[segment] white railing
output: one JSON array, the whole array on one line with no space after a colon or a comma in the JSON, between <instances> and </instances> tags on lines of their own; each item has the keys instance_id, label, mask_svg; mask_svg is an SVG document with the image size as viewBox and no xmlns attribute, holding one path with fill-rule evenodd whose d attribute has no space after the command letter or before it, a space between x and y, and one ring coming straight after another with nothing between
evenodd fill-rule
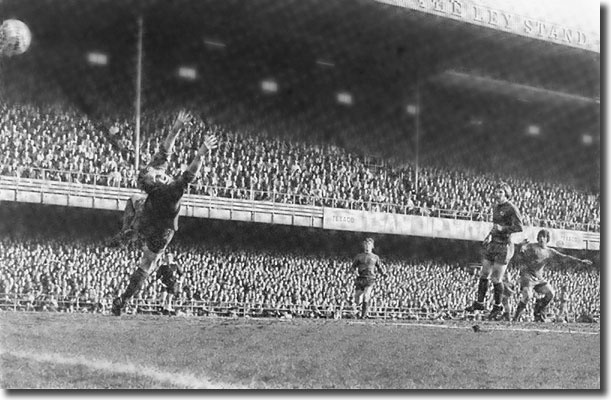
<instances>
[{"instance_id":1,"label":"white railing","mask_svg":"<svg viewBox=\"0 0 611 400\"><path fill-rule=\"evenodd\" d=\"M224 202L228 199L243 201L262 202L285 206L292 205L320 208L324 207L414 215L420 215L440 218L476 221L491 222L492 214L483 212L439 209L429 209L425 207L410 207L406 205L387 202L378 202L315 196L309 194L287 193L272 191L261 191L250 188L223 187L206 185L190 185L188 191L192 199L202 198L207 199L217 198ZM74 195L85 195L89 194L111 198L119 193L121 199L140 192L136 188L136 178L129 180L114 181L106 176L70 171L63 171L28 167L18 171L12 171L12 176L0 175L1 188L10 188L27 187L41 191L60 190L59 194ZM529 225L550 228L574 230L589 232L600 232L600 224L596 222L586 223L547 219L530 219ZM4 167L0 165L0 172Z\"/></svg>"},{"instance_id":2,"label":"white railing","mask_svg":"<svg viewBox=\"0 0 611 400\"><path fill-rule=\"evenodd\" d=\"M359 312L351 306L287 304L277 305L266 303L240 302L218 302L198 300L182 300L175 301L174 309L178 312L191 316L282 318L311 318L344 319L356 318ZM31 296L23 294L0 294L0 310L4 311L27 312L56 312L81 313L85 312L105 314L110 314L111 298L105 298L100 301L75 297L51 300L48 295ZM426 311L420 308L378 305L372 304L368 313L371 318L379 320L460 320L487 319L487 313L468 313L461 309L441 309ZM125 314L157 314L161 312L161 303L152 297L147 299L132 299L126 307ZM564 314L567 322L575 322L583 311ZM589 313L595 321L600 321L600 312ZM531 312L527 309L524 318L529 320ZM548 311L548 317L555 318L554 312Z\"/></svg>"}]
</instances>

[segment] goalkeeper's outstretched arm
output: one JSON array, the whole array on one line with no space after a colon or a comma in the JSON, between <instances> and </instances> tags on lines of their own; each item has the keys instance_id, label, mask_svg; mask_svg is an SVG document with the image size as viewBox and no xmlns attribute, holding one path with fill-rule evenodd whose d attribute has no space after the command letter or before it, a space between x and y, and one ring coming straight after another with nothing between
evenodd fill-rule
<instances>
[{"instance_id":1,"label":"goalkeeper's outstretched arm","mask_svg":"<svg viewBox=\"0 0 611 400\"><path fill-rule=\"evenodd\" d=\"M199 171L201 167L203 162L203 158L206 154L210 154L210 152L218 146L218 141L215 135L205 135L203 143L198 150L197 154L192 161L186 170L195 176Z\"/></svg>"},{"instance_id":2,"label":"goalkeeper's outstretched arm","mask_svg":"<svg viewBox=\"0 0 611 400\"><path fill-rule=\"evenodd\" d=\"M166 154L170 154L173 149L174 144L177 137L184 125L192 120L192 116L188 112L181 110L178 114L174 122L168 135L165 139L162 145L164 150Z\"/></svg>"}]
</instances>

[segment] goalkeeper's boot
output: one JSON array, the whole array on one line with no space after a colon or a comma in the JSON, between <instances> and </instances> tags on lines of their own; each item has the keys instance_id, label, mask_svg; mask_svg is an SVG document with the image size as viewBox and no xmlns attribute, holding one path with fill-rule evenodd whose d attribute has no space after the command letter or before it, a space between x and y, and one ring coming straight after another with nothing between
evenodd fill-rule
<instances>
[{"instance_id":1,"label":"goalkeeper's boot","mask_svg":"<svg viewBox=\"0 0 611 400\"><path fill-rule=\"evenodd\" d=\"M506 312L503 313L500 319L501 321L505 321L509 322L511 320L510 315L510 313L506 311Z\"/></svg>"},{"instance_id":2,"label":"goalkeeper's boot","mask_svg":"<svg viewBox=\"0 0 611 400\"><path fill-rule=\"evenodd\" d=\"M123 302L120 297L118 297L113 300L111 311L114 316L120 316L122 311L123 306Z\"/></svg>"},{"instance_id":3,"label":"goalkeeper's boot","mask_svg":"<svg viewBox=\"0 0 611 400\"><path fill-rule=\"evenodd\" d=\"M495 304L489 314L488 319L491 320L497 320L500 315L502 314L504 310L502 305Z\"/></svg>"},{"instance_id":4,"label":"goalkeeper's boot","mask_svg":"<svg viewBox=\"0 0 611 400\"><path fill-rule=\"evenodd\" d=\"M473 304L465 309L466 312L470 312L471 313L477 311L481 311L485 310L485 308L484 304L477 301L474 301Z\"/></svg>"}]
</instances>

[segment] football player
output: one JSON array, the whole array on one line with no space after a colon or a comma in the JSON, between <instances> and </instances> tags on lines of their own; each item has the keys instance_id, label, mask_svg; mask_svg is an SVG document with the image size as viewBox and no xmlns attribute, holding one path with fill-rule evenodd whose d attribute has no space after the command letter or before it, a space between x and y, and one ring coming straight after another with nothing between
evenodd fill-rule
<instances>
[{"instance_id":1,"label":"football player","mask_svg":"<svg viewBox=\"0 0 611 400\"><path fill-rule=\"evenodd\" d=\"M168 158L173 149L175 141L183 126L191 121L191 115L184 111L180 111L168 135L165 139L159 151L153 157L149 164L138 173L138 185L147 195L139 222L139 230L144 242L142 255L140 264L132 274L127 287L123 294L114 299L111 310L113 315L119 316L127 301L140 291L145 281L155 268L158 259L173 237L178 227L178 222L181 200L190 182L194 180L196 175L201 168L204 157L217 147L217 138L213 135L205 135L204 140L196 155L186 170L174 180L165 173L168 165Z\"/></svg>"},{"instance_id":2,"label":"football player","mask_svg":"<svg viewBox=\"0 0 611 400\"><path fill-rule=\"evenodd\" d=\"M509 201L512 193L511 187L506 183L502 182L495 188L495 197L496 203L493 209L493 225L492 229L483 241L483 258L477 293L477 298L470 307L465 310L471 312L485 309L484 303L490 279L492 280L494 289L494 304L489 316L490 319L495 319L503 313L502 299L504 288L502 280L508 264L514 253L514 245L511 240L511 234L523 231L522 218L516 206Z\"/></svg>"},{"instance_id":3,"label":"football player","mask_svg":"<svg viewBox=\"0 0 611 400\"><path fill-rule=\"evenodd\" d=\"M555 292L552 286L542 278L542 272L544 268L556 259L564 259L569 260L587 265L592 265L592 261L585 259L579 259L570 255L566 255L548 246L550 238L550 231L543 229L537 233L537 243L528 243L524 242L520 250L521 256L520 282L521 298L516 309L513 320L518 321L522 313L533 296L533 291L544 296L535 302L534 313L534 320L537 322L545 322L545 309L555 296Z\"/></svg>"},{"instance_id":4,"label":"football player","mask_svg":"<svg viewBox=\"0 0 611 400\"><path fill-rule=\"evenodd\" d=\"M374 241L372 238L367 238L362 242L363 248L363 252L358 254L352 262L351 270L357 272L357 276L355 282L355 304L362 307L360 318L363 319L368 317L368 310L370 303L373 286L376 280L376 273L379 272L383 277L387 276L385 268L381 264L379 256L373 253Z\"/></svg>"},{"instance_id":5,"label":"football player","mask_svg":"<svg viewBox=\"0 0 611 400\"><path fill-rule=\"evenodd\" d=\"M177 293L177 285L180 285L180 281L183 275L182 269L174 260L174 255L170 252L165 253L165 263L160 265L156 274L157 280L160 281L162 287L161 292L161 297L162 311L164 315L172 315L174 312L172 305L173 298Z\"/></svg>"}]
</instances>

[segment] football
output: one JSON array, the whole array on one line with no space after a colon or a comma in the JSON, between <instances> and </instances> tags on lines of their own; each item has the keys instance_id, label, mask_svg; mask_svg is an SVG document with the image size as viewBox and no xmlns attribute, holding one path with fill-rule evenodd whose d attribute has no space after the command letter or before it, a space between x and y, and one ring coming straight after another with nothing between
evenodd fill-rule
<instances>
[{"instance_id":1,"label":"football","mask_svg":"<svg viewBox=\"0 0 611 400\"><path fill-rule=\"evenodd\" d=\"M9 57L21 54L27 51L30 45L32 37L29 27L22 21L14 19L9 19L4 21L0 27L0 55Z\"/></svg>"}]
</instances>

